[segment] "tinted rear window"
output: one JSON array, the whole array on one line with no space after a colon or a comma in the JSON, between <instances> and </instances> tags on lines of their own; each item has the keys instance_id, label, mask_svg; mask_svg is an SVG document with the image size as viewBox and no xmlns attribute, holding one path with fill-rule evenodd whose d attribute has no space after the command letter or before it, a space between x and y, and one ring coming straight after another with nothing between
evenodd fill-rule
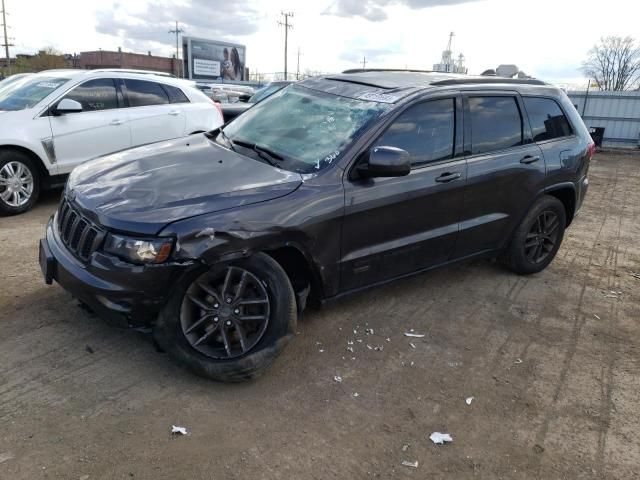
<instances>
[{"instance_id":1,"label":"tinted rear window","mask_svg":"<svg viewBox=\"0 0 640 480\"><path fill-rule=\"evenodd\" d=\"M130 107L136 107L156 105L167 104L169 103L169 97L160 84L155 82L138 80L125 79L124 81L126 86Z\"/></svg>"},{"instance_id":2,"label":"tinted rear window","mask_svg":"<svg viewBox=\"0 0 640 480\"><path fill-rule=\"evenodd\" d=\"M533 136L533 140L537 142L557 138L568 136L572 134L572 130L568 121L558 104L552 99L532 97L523 97L524 103L530 122Z\"/></svg>"},{"instance_id":3,"label":"tinted rear window","mask_svg":"<svg viewBox=\"0 0 640 480\"><path fill-rule=\"evenodd\" d=\"M113 79L94 79L86 82L72 89L64 98L74 100L78 102L82 105L83 111L98 111L118 108L118 104L115 84Z\"/></svg>"},{"instance_id":4,"label":"tinted rear window","mask_svg":"<svg viewBox=\"0 0 640 480\"><path fill-rule=\"evenodd\" d=\"M430 101L413 106L399 116L384 134L376 144L383 146L393 146L407 151L410 155L412 166L418 166L429 162L453 158L454 148L455 120L455 106L453 98Z\"/></svg>"},{"instance_id":5,"label":"tinted rear window","mask_svg":"<svg viewBox=\"0 0 640 480\"><path fill-rule=\"evenodd\" d=\"M521 145L523 141L522 126L522 118L515 97L504 96L498 97L485 96L487 97L469 97L469 102L471 114L472 140L472 153L477 154L509 148L515 146Z\"/></svg>"},{"instance_id":6,"label":"tinted rear window","mask_svg":"<svg viewBox=\"0 0 640 480\"><path fill-rule=\"evenodd\" d=\"M164 84L163 83L163 87L167 93L170 101L170 103L189 103L189 100L182 90L176 87Z\"/></svg>"}]
</instances>

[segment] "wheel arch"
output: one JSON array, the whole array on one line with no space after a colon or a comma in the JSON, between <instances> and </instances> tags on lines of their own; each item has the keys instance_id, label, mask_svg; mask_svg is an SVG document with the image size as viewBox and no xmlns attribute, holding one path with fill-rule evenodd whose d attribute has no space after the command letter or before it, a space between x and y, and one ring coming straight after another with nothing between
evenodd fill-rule
<instances>
[{"instance_id":1,"label":"wheel arch","mask_svg":"<svg viewBox=\"0 0 640 480\"><path fill-rule=\"evenodd\" d=\"M323 284L313 261L309 255L305 253L303 249L296 245L290 243L285 246L265 249L263 252L273 258L283 269L289 278L296 294L299 294L308 287L310 288L309 295L315 300L323 298Z\"/></svg>"},{"instance_id":2,"label":"wheel arch","mask_svg":"<svg viewBox=\"0 0 640 480\"><path fill-rule=\"evenodd\" d=\"M30 157L35 163L37 167L40 178L40 184L42 187L50 176L50 174L40 156L30 149L23 146L12 144L4 144L0 146L0 152L9 151L18 151L23 153Z\"/></svg>"},{"instance_id":3,"label":"wheel arch","mask_svg":"<svg viewBox=\"0 0 640 480\"><path fill-rule=\"evenodd\" d=\"M544 194L552 196L556 198L562 202L565 208L566 218L566 227L568 227L572 222L575 215L576 201L576 189L574 184L570 183L556 185L545 190Z\"/></svg>"}]
</instances>

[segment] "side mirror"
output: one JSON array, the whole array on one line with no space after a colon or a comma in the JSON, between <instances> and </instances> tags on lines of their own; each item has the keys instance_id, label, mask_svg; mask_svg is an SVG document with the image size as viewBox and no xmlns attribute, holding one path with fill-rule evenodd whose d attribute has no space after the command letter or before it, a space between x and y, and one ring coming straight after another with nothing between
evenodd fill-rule
<instances>
[{"instance_id":1,"label":"side mirror","mask_svg":"<svg viewBox=\"0 0 640 480\"><path fill-rule=\"evenodd\" d=\"M82 105L78 102L71 99L65 98L58 103L53 110L54 115L62 115L72 113L82 112L83 110Z\"/></svg>"},{"instance_id":2,"label":"side mirror","mask_svg":"<svg viewBox=\"0 0 640 480\"><path fill-rule=\"evenodd\" d=\"M407 151L395 147L385 146L376 146L370 151L368 161L358 168L359 172L366 177L397 177L409 175L411 169L410 159Z\"/></svg>"},{"instance_id":3,"label":"side mirror","mask_svg":"<svg viewBox=\"0 0 640 480\"><path fill-rule=\"evenodd\" d=\"M242 94L238 97L240 102L246 103L250 100L251 96L250 94Z\"/></svg>"}]
</instances>

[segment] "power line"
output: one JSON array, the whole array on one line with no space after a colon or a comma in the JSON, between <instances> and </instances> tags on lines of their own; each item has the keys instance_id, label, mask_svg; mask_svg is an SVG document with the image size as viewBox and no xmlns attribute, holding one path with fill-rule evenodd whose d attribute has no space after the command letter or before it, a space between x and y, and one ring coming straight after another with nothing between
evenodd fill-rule
<instances>
[{"instance_id":1,"label":"power line","mask_svg":"<svg viewBox=\"0 0 640 480\"><path fill-rule=\"evenodd\" d=\"M288 31L293 28L293 24L289 23L289 18L294 16L293 12L281 12L281 14L284 18L284 22L280 21L279 20L278 25L283 26L285 31L284 54L284 80L287 80L287 60L288 38Z\"/></svg>"},{"instance_id":2,"label":"power line","mask_svg":"<svg viewBox=\"0 0 640 480\"><path fill-rule=\"evenodd\" d=\"M171 30L167 33L174 34L175 34L176 38L176 57L177 69L178 77L182 77L181 72L180 66L179 45L179 35L180 33L184 33L185 29L179 28L178 20L175 23L175 30Z\"/></svg>"},{"instance_id":3,"label":"power line","mask_svg":"<svg viewBox=\"0 0 640 480\"><path fill-rule=\"evenodd\" d=\"M10 46L14 46L14 44L10 44L7 32L6 15L5 1L2 0L2 17L3 25L2 23L4 34L4 42L1 46L5 47L6 65L8 75L11 75L11 65L9 49Z\"/></svg>"}]
</instances>

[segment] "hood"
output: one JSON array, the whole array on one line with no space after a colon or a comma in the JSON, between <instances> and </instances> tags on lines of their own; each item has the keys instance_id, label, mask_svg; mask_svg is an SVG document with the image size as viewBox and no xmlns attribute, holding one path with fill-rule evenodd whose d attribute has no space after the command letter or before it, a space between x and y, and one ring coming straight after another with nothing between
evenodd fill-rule
<instances>
[{"instance_id":1,"label":"hood","mask_svg":"<svg viewBox=\"0 0 640 480\"><path fill-rule=\"evenodd\" d=\"M302 178L299 174L281 170L224 148L201 134L171 141L163 142L115 154L85 163L75 169L70 176L67 185L67 195L84 210L87 216L104 226L133 233L155 235L169 223L186 218L231 208L265 201L289 194L300 186Z\"/></svg>"}]
</instances>

